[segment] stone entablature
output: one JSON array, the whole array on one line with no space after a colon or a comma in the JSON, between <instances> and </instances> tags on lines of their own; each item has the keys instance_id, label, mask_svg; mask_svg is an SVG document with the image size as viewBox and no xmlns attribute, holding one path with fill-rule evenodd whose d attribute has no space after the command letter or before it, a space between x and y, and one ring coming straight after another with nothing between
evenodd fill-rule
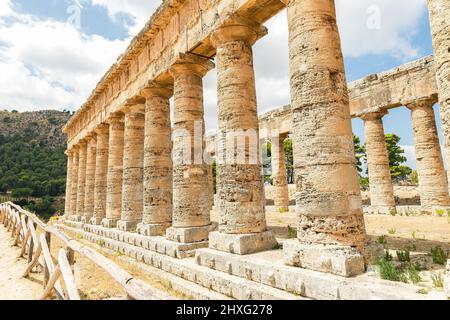
<instances>
[{"instance_id":1,"label":"stone entablature","mask_svg":"<svg viewBox=\"0 0 450 320\"><path fill-rule=\"evenodd\" d=\"M226 21L230 15L238 15L249 18L258 23L262 23L286 7L280 0L220 0L216 1L198 0L165 0L153 15L139 34L134 38L126 51L110 69L100 81L87 101L65 126L63 130L68 136L68 143L69 149L87 134L108 118L110 114L121 110L128 100L140 95L151 80L158 80L164 82L173 82L169 73L170 68L176 61L180 53L192 53L206 57L211 57L215 56L215 50L210 41L211 32Z\"/></svg>"}]
</instances>

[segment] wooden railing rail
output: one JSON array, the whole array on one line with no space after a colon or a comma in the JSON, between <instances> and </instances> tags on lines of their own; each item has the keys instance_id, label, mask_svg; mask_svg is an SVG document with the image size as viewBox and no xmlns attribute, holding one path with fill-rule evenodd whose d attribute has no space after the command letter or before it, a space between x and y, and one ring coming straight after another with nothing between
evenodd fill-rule
<instances>
[{"instance_id":1,"label":"wooden railing rail","mask_svg":"<svg viewBox=\"0 0 450 320\"><path fill-rule=\"evenodd\" d=\"M72 300L80 300L80 295L75 280L73 269L75 262L74 257L75 253L88 259L103 269L116 281L122 286L129 299L146 300L174 299L173 297L150 286L144 282L132 276L112 261L94 250L74 240L56 228L41 221L37 216L10 202L0 204L0 221L11 234L14 246L21 247L20 257L27 257L28 265L22 276L27 277L37 267L44 276L44 291L40 297L41 300L47 299L55 292L57 299ZM51 256L50 245L52 237L58 238L63 244L58 253L57 257Z\"/></svg>"}]
</instances>

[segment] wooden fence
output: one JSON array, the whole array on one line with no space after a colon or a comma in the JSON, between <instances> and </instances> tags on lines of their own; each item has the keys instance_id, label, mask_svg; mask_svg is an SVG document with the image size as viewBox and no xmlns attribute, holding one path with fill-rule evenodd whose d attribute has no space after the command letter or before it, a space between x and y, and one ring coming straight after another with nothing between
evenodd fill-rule
<instances>
[{"instance_id":1,"label":"wooden fence","mask_svg":"<svg viewBox=\"0 0 450 320\"><path fill-rule=\"evenodd\" d=\"M39 268L44 276L44 290L39 299L43 300L49 298L54 292L59 300L81 300L74 276L73 269L75 262L74 255L76 253L88 259L103 269L122 286L129 299L142 300L162 300L173 299L173 297L152 287L140 280L136 279L110 260L96 251L72 239L54 227L44 223L35 215L10 202L0 204L0 224L4 225L11 234L13 245L21 247L20 257L28 258L28 265L22 276L27 277L35 268ZM52 237L58 238L63 244L58 253L57 257L52 256L50 249Z\"/></svg>"}]
</instances>

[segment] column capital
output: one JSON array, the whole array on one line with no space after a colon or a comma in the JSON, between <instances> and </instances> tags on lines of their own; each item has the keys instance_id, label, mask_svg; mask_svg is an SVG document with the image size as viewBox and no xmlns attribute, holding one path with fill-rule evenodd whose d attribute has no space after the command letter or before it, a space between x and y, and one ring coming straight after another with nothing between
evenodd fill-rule
<instances>
[{"instance_id":1,"label":"column capital","mask_svg":"<svg viewBox=\"0 0 450 320\"><path fill-rule=\"evenodd\" d=\"M177 61L171 66L170 71L171 75L175 77L176 75L183 74L194 74L202 78L211 70L216 66L211 60L197 55L180 53Z\"/></svg>"},{"instance_id":2,"label":"column capital","mask_svg":"<svg viewBox=\"0 0 450 320\"><path fill-rule=\"evenodd\" d=\"M365 114L360 115L360 118L365 121L378 120L382 119L383 117L389 113L388 110L379 110L381 111L367 113Z\"/></svg>"},{"instance_id":3,"label":"column capital","mask_svg":"<svg viewBox=\"0 0 450 320\"><path fill-rule=\"evenodd\" d=\"M87 146L87 141L84 137L83 139L80 139L77 145L78 145L79 148L83 148Z\"/></svg>"},{"instance_id":4,"label":"column capital","mask_svg":"<svg viewBox=\"0 0 450 320\"><path fill-rule=\"evenodd\" d=\"M162 97L168 99L172 98L173 92L173 86L168 84L161 83L156 81L149 81L146 87L146 88L141 91L141 95L147 99L153 97Z\"/></svg>"},{"instance_id":5,"label":"column capital","mask_svg":"<svg viewBox=\"0 0 450 320\"><path fill-rule=\"evenodd\" d=\"M252 20L236 15L231 15L223 24L212 32L210 39L212 45L216 48L225 43L233 41L237 41L242 40L246 41L252 45L260 38L266 35L268 32L267 28L260 24Z\"/></svg>"},{"instance_id":6,"label":"column capital","mask_svg":"<svg viewBox=\"0 0 450 320\"><path fill-rule=\"evenodd\" d=\"M87 134L85 137L86 142L88 143L94 140L96 140L96 138L97 134L94 132L90 132L92 133Z\"/></svg>"},{"instance_id":7,"label":"column capital","mask_svg":"<svg viewBox=\"0 0 450 320\"><path fill-rule=\"evenodd\" d=\"M94 130L98 135L101 134L105 134L109 133L109 125L105 123L101 123L101 124L97 126Z\"/></svg>"},{"instance_id":8,"label":"column capital","mask_svg":"<svg viewBox=\"0 0 450 320\"><path fill-rule=\"evenodd\" d=\"M68 149L64 152L66 156L70 157L73 156L74 152L73 147L72 149Z\"/></svg>"},{"instance_id":9,"label":"column capital","mask_svg":"<svg viewBox=\"0 0 450 320\"><path fill-rule=\"evenodd\" d=\"M422 99L412 102L406 104L406 107L411 110L417 109L428 108L432 108L436 102L435 100L431 99Z\"/></svg>"},{"instance_id":10,"label":"column capital","mask_svg":"<svg viewBox=\"0 0 450 320\"><path fill-rule=\"evenodd\" d=\"M116 123L123 123L124 121L124 113L120 112L116 112L111 114L110 115L108 118L105 122L110 125Z\"/></svg>"},{"instance_id":11,"label":"column capital","mask_svg":"<svg viewBox=\"0 0 450 320\"><path fill-rule=\"evenodd\" d=\"M136 96L134 97L126 100L125 104L121 111L125 113L140 113L144 114L145 112L145 98L141 96Z\"/></svg>"}]
</instances>

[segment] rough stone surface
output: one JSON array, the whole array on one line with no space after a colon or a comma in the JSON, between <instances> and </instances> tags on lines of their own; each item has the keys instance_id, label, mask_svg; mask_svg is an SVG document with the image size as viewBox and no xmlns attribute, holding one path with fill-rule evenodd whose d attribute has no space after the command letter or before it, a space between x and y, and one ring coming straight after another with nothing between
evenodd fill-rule
<instances>
[{"instance_id":1,"label":"rough stone surface","mask_svg":"<svg viewBox=\"0 0 450 320\"><path fill-rule=\"evenodd\" d=\"M258 144L258 124L252 46L260 33L265 34L266 30L260 26L244 19L232 18L225 26L218 29L212 34L212 41L217 51L218 117L218 139L219 147L222 152L218 157L217 172L217 187L219 215L219 231L223 237L231 238L234 234L237 242L246 238L240 235L252 233L256 234L266 232L263 182L261 174ZM233 139L229 136L240 130L250 142L239 148L227 145L227 141ZM243 159L237 161L239 154L243 155ZM228 250L226 246L220 246L221 249ZM250 156L252 153L256 155L253 160ZM250 150L250 144L257 150ZM232 160L228 155L232 155Z\"/></svg>"},{"instance_id":2,"label":"rough stone surface","mask_svg":"<svg viewBox=\"0 0 450 320\"><path fill-rule=\"evenodd\" d=\"M117 114L109 119L109 144L108 165L107 188L106 213L106 217L103 219L102 224L107 227L115 227L121 216L122 198L123 158L124 130L123 114Z\"/></svg>"},{"instance_id":3,"label":"rough stone surface","mask_svg":"<svg viewBox=\"0 0 450 320\"><path fill-rule=\"evenodd\" d=\"M171 138L170 109L169 99L172 95L172 89L166 85L152 83L143 93L146 99L145 112L144 164L144 199L143 216L142 223L138 225L137 230L139 233L154 236L159 235L163 235L166 227L171 225L172 217L172 166L171 149L172 145Z\"/></svg>"},{"instance_id":4,"label":"rough stone surface","mask_svg":"<svg viewBox=\"0 0 450 320\"><path fill-rule=\"evenodd\" d=\"M71 149L66 151L67 159L67 175L66 182L65 203L64 217L68 217L72 214L71 207L71 203L72 181L72 174L74 157L74 153Z\"/></svg>"},{"instance_id":5,"label":"rough stone surface","mask_svg":"<svg viewBox=\"0 0 450 320\"><path fill-rule=\"evenodd\" d=\"M124 138L122 191L122 202L121 219L117 225L119 229L126 231L134 231L139 223L142 221L143 209L143 179L144 145L144 125L145 121L144 110L145 106L142 104L136 104L127 107L125 111Z\"/></svg>"},{"instance_id":6,"label":"rough stone surface","mask_svg":"<svg viewBox=\"0 0 450 320\"><path fill-rule=\"evenodd\" d=\"M416 102L407 106L411 111L412 121L414 133L414 140L416 155L416 162L422 209L430 212L433 206L448 206L450 203L448 184L444 164L439 141L433 106L435 102L428 100Z\"/></svg>"},{"instance_id":7,"label":"rough stone surface","mask_svg":"<svg viewBox=\"0 0 450 320\"><path fill-rule=\"evenodd\" d=\"M437 83L440 108L440 113L442 124L442 128L444 139L445 150L447 165L450 163L450 36L450 24L449 20L450 14L450 2L446 0L427 0L433 47L435 56L436 74Z\"/></svg>"},{"instance_id":8,"label":"rough stone surface","mask_svg":"<svg viewBox=\"0 0 450 320\"><path fill-rule=\"evenodd\" d=\"M369 175L370 193L371 207L377 208L377 210L386 213L395 209L394 191L392 182L387 149L386 147L385 136L382 117L386 114L384 113L374 113L363 116L365 128L366 147L368 170Z\"/></svg>"},{"instance_id":9,"label":"rough stone surface","mask_svg":"<svg viewBox=\"0 0 450 320\"><path fill-rule=\"evenodd\" d=\"M213 232L209 234L209 248L217 250L236 254L240 255L244 255L261 251L273 249L277 245L277 241L276 241L272 231L266 231L264 232L249 234L229 234L218 232Z\"/></svg>"},{"instance_id":10,"label":"rough stone surface","mask_svg":"<svg viewBox=\"0 0 450 320\"><path fill-rule=\"evenodd\" d=\"M87 147L87 143L84 139L79 145L78 174L78 180L77 184L78 188L77 195L77 204L76 217L73 217L77 220L81 219L84 215L84 203L85 195L86 175Z\"/></svg>"},{"instance_id":11,"label":"rough stone surface","mask_svg":"<svg viewBox=\"0 0 450 320\"><path fill-rule=\"evenodd\" d=\"M96 145L97 143L96 138L96 134L93 134L87 137L87 143L86 166L86 179L85 186L84 209L84 213L82 219L83 222L89 222L94 214L94 196L95 180L96 158Z\"/></svg>"},{"instance_id":12,"label":"rough stone surface","mask_svg":"<svg viewBox=\"0 0 450 320\"><path fill-rule=\"evenodd\" d=\"M274 205L280 210L289 211L289 193L287 180L286 173L286 157L284 147L284 141L287 137L284 135L282 135L277 137L273 137L271 141L272 169L272 175L274 191Z\"/></svg>"},{"instance_id":13,"label":"rough stone surface","mask_svg":"<svg viewBox=\"0 0 450 320\"><path fill-rule=\"evenodd\" d=\"M340 263L340 267L324 268L314 254L304 254L302 264L303 266L341 273L346 275L364 271L364 267L359 268L362 257L354 247L362 253L366 240L358 175L356 170L347 86L336 18L334 1L330 0L319 1L311 0L290 0L288 6L288 15L291 92L293 119L293 138L295 177L297 186L298 242L285 248L286 261L292 261L299 251L297 247L308 253L322 246L324 254L329 254L327 247L333 248L344 246L347 250L341 248L336 264Z\"/></svg>"},{"instance_id":14,"label":"rough stone surface","mask_svg":"<svg viewBox=\"0 0 450 320\"><path fill-rule=\"evenodd\" d=\"M446 275L445 279L444 286L445 293L447 298L450 299L450 260L448 260L446 268Z\"/></svg>"},{"instance_id":15,"label":"rough stone surface","mask_svg":"<svg viewBox=\"0 0 450 320\"><path fill-rule=\"evenodd\" d=\"M97 127L95 131L97 134L96 161L95 177L94 198L94 216L91 220L90 223L95 225L99 225L106 216L107 183L108 165L109 141L109 125L105 124L101 124L101 125Z\"/></svg>"},{"instance_id":16,"label":"rough stone surface","mask_svg":"<svg viewBox=\"0 0 450 320\"><path fill-rule=\"evenodd\" d=\"M203 227L208 231L210 223L210 202L208 172L208 166L203 159L205 125L204 120L203 91L203 76L215 66L211 61L194 55L181 55L179 61L170 69L174 79L174 122L173 129L174 133L173 142L173 203L172 228L196 228ZM202 232L192 232L188 242L195 242L194 235L199 235L198 241L207 240ZM174 236L178 231L172 230L167 235L168 239L184 241L185 237Z\"/></svg>"},{"instance_id":17,"label":"rough stone surface","mask_svg":"<svg viewBox=\"0 0 450 320\"><path fill-rule=\"evenodd\" d=\"M71 210L70 214L72 216L76 215L77 202L78 190L78 177L79 155L79 147L75 147L71 150L73 150L73 159L71 177L71 185L70 183L71 189L71 202L70 206Z\"/></svg>"}]
</instances>

